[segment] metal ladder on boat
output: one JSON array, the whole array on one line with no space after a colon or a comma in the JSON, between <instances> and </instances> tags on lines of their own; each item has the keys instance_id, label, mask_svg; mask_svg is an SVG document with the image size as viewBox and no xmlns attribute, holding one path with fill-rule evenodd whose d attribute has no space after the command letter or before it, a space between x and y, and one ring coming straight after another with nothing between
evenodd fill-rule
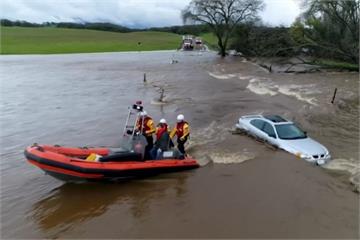
<instances>
[{"instance_id":1,"label":"metal ladder on boat","mask_svg":"<svg viewBox=\"0 0 360 240\"><path fill-rule=\"evenodd\" d=\"M143 132L143 124L141 124L140 129L136 129L136 125L140 119L142 123L144 120L144 116L140 116L140 114L143 110L142 102L141 101L137 101L136 103L129 107L128 108L128 113L123 131L123 136L128 136L132 139L137 135L141 135Z\"/></svg>"}]
</instances>

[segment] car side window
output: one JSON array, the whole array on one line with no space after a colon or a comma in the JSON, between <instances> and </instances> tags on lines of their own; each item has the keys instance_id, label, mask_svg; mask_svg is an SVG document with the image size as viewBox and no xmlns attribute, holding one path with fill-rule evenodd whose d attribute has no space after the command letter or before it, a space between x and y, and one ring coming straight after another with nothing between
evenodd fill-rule
<instances>
[{"instance_id":1,"label":"car side window","mask_svg":"<svg viewBox=\"0 0 360 240\"><path fill-rule=\"evenodd\" d=\"M266 122L265 123L263 127L263 131L268 134L268 135L276 138L276 135L274 129L271 124L270 124Z\"/></svg>"},{"instance_id":2,"label":"car side window","mask_svg":"<svg viewBox=\"0 0 360 240\"><path fill-rule=\"evenodd\" d=\"M261 120L257 119L253 119L255 120L251 120L250 123L252 125L261 130L262 130L263 127L265 122Z\"/></svg>"}]
</instances>

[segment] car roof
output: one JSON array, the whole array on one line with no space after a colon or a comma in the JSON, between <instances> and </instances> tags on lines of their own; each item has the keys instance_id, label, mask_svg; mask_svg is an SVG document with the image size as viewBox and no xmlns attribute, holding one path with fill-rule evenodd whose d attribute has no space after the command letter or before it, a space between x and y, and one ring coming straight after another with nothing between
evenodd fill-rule
<instances>
[{"instance_id":1,"label":"car roof","mask_svg":"<svg viewBox=\"0 0 360 240\"><path fill-rule=\"evenodd\" d=\"M248 118L249 120L256 119L262 119L272 123L274 125L291 124L293 124L293 122L287 120L278 115L262 115L258 114L260 115L250 115L242 116L242 118Z\"/></svg>"},{"instance_id":2,"label":"car roof","mask_svg":"<svg viewBox=\"0 0 360 240\"><path fill-rule=\"evenodd\" d=\"M273 122L274 123L276 123L289 122L289 121L285 119L278 115L267 115L263 116L263 117Z\"/></svg>"}]
</instances>

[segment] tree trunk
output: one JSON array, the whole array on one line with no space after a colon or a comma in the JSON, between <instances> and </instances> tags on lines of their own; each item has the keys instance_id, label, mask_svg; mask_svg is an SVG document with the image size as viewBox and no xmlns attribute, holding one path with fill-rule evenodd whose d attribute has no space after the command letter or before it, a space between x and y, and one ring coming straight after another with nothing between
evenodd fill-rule
<instances>
[{"instance_id":1,"label":"tree trunk","mask_svg":"<svg viewBox=\"0 0 360 240\"><path fill-rule=\"evenodd\" d=\"M224 47L220 47L220 53L221 57L225 57L226 55L226 49Z\"/></svg>"},{"instance_id":2,"label":"tree trunk","mask_svg":"<svg viewBox=\"0 0 360 240\"><path fill-rule=\"evenodd\" d=\"M219 38L218 41L219 51L219 55L220 53L221 57L225 57L226 55L226 46L224 46L224 45L221 38Z\"/></svg>"}]
</instances>

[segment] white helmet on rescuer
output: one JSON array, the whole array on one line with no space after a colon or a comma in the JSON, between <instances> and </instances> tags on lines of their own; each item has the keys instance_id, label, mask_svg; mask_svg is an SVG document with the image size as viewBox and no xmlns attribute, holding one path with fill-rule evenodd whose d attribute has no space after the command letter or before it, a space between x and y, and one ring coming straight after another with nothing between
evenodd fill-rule
<instances>
[{"instance_id":1,"label":"white helmet on rescuer","mask_svg":"<svg viewBox=\"0 0 360 240\"><path fill-rule=\"evenodd\" d=\"M163 124L166 124L166 119L162 118L162 120L161 118L159 122Z\"/></svg>"},{"instance_id":2,"label":"white helmet on rescuer","mask_svg":"<svg viewBox=\"0 0 360 240\"><path fill-rule=\"evenodd\" d=\"M184 115L183 114L179 114L177 117L177 121L180 122L184 120Z\"/></svg>"},{"instance_id":3,"label":"white helmet on rescuer","mask_svg":"<svg viewBox=\"0 0 360 240\"><path fill-rule=\"evenodd\" d=\"M147 116L147 112L146 111L142 111L140 114L140 116Z\"/></svg>"}]
</instances>

